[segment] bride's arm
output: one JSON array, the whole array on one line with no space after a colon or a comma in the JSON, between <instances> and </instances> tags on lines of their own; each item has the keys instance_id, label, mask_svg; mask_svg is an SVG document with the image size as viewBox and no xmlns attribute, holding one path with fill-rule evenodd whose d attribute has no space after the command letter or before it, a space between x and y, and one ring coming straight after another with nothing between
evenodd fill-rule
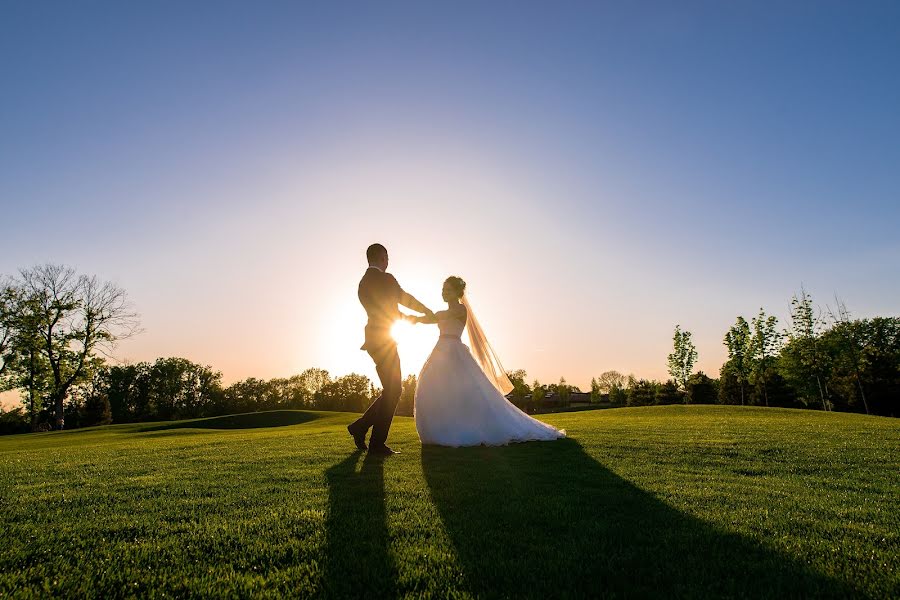
<instances>
[{"instance_id":1,"label":"bride's arm","mask_svg":"<svg viewBox=\"0 0 900 600\"><path fill-rule=\"evenodd\" d=\"M411 322L425 324L435 324L440 321L453 318L464 318L465 309L458 306L456 310L450 309L436 312L430 315L420 316L415 316L411 318Z\"/></svg>"},{"instance_id":2,"label":"bride's arm","mask_svg":"<svg viewBox=\"0 0 900 600\"><path fill-rule=\"evenodd\" d=\"M433 313L429 315L419 316L411 316L411 322L417 324L436 324L440 320L447 318L449 311L444 310Z\"/></svg>"}]
</instances>

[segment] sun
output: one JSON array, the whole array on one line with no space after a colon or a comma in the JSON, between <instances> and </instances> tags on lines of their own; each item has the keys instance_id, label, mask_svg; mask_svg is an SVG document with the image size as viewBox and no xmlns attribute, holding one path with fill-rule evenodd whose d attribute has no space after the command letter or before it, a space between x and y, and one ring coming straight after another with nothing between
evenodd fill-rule
<instances>
[{"instance_id":1,"label":"sun","mask_svg":"<svg viewBox=\"0 0 900 600\"><path fill-rule=\"evenodd\" d=\"M400 357L403 376L405 377L409 374L418 374L428 357L438 338L438 331L435 325L415 324L400 320L395 322L391 329L391 335L397 343Z\"/></svg>"}]
</instances>

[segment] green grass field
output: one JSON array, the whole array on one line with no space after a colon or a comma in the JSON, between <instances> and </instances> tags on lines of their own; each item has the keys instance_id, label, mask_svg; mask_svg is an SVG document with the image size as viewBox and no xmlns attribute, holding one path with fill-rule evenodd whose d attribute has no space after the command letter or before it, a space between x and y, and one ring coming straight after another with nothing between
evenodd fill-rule
<instances>
[{"instance_id":1,"label":"green grass field","mask_svg":"<svg viewBox=\"0 0 900 600\"><path fill-rule=\"evenodd\" d=\"M392 596L486 597L668 596L900 596L900 420L855 415L772 409L670 406L545 415L542 419L568 430L568 440L493 448L451 449L420 446L411 418L396 418L389 442L403 454L379 460L354 452L344 427L353 417L347 414L283 411L188 422L114 426L76 431L0 438L0 596L318 596L378 598Z\"/></svg>"}]
</instances>

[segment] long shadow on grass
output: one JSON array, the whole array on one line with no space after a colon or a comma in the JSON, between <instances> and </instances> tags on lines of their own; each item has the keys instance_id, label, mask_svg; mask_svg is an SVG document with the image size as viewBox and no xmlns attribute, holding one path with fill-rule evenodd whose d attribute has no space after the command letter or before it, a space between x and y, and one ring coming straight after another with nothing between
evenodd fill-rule
<instances>
[{"instance_id":1,"label":"long shadow on grass","mask_svg":"<svg viewBox=\"0 0 900 600\"><path fill-rule=\"evenodd\" d=\"M651 596L655 597L768 596L775 597L850 596L855 594L840 583L812 572L800 563L736 534L726 533L674 509L606 469L583 451L576 440L567 439L554 442L519 444L508 447L454 449L425 446L422 450L422 467L434 501L464 572L463 589L477 596L538 597Z\"/></svg>"},{"instance_id":2,"label":"long shadow on grass","mask_svg":"<svg viewBox=\"0 0 900 600\"><path fill-rule=\"evenodd\" d=\"M385 458L355 453L326 471L329 493L326 533L324 595L337 598L387 598L396 595L396 570L389 552L389 538L386 521L383 472ZM362 462L359 472L357 465Z\"/></svg>"}]
</instances>

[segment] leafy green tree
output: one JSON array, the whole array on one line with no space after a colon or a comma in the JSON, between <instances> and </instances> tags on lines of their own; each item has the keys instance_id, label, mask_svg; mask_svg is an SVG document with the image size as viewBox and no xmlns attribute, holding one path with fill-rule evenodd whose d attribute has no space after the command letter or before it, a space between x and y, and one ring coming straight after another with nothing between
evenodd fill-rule
<instances>
[{"instance_id":1,"label":"leafy green tree","mask_svg":"<svg viewBox=\"0 0 900 600\"><path fill-rule=\"evenodd\" d=\"M514 387L513 391L509 395L511 401L518 406L523 406L527 396L531 393L531 389L527 382L527 374L525 370L519 369L508 372L507 375Z\"/></svg>"},{"instance_id":2,"label":"leafy green tree","mask_svg":"<svg viewBox=\"0 0 900 600\"><path fill-rule=\"evenodd\" d=\"M865 365L864 375L870 390L870 407L873 413L886 416L900 416L900 317L877 317L865 320L862 326L865 332L865 344L860 363Z\"/></svg>"},{"instance_id":3,"label":"leafy green tree","mask_svg":"<svg viewBox=\"0 0 900 600\"><path fill-rule=\"evenodd\" d=\"M10 349L15 330L14 322L16 317L17 297L16 290L14 286L4 281L0 281L0 390L5 390L4 383L4 376L8 370Z\"/></svg>"},{"instance_id":4,"label":"leafy green tree","mask_svg":"<svg viewBox=\"0 0 900 600\"><path fill-rule=\"evenodd\" d=\"M835 355L839 370L850 371L864 408L866 415L870 413L865 391L864 379L862 373L865 368L863 359L866 341L866 332L865 321L855 321L851 320L849 311L843 301L836 297L836 308L828 311L833 323L830 333L834 339Z\"/></svg>"},{"instance_id":5,"label":"leafy green tree","mask_svg":"<svg viewBox=\"0 0 900 600\"><path fill-rule=\"evenodd\" d=\"M724 341L728 351L728 360L723 367L723 372L733 375L738 384L740 391L740 404L745 405L744 385L749 376L751 360L749 356L751 349L751 337L749 323L740 315L734 325L727 331Z\"/></svg>"},{"instance_id":6,"label":"leafy green tree","mask_svg":"<svg viewBox=\"0 0 900 600\"><path fill-rule=\"evenodd\" d=\"M781 335L777 327L777 318L773 316L767 316L762 307L758 316L752 319L751 326L751 335L748 354L750 359L750 380L761 390L766 406L769 406L767 383L781 344Z\"/></svg>"},{"instance_id":7,"label":"leafy green tree","mask_svg":"<svg viewBox=\"0 0 900 600\"><path fill-rule=\"evenodd\" d=\"M786 380L799 391L802 397L808 399L817 394L824 410L830 409L827 397L827 385L825 377L828 370L827 357L818 340L824 325L822 318L815 313L811 296L801 287L800 295L793 295L791 302L791 326L787 333L787 343L781 354L779 367Z\"/></svg>"},{"instance_id":8,"label":"leafy green tree","mask_svg":"<svg viewBox=\"0 0 900 600\"><path fill-rule=\"evenodd\" d=\"M113 422L119 423L143 420L153 418L148 409L147 371L151 365L144 363L107 366L98 375L101 382L98 387L108 398Z\"/></svg>"},{"instance_id":9,"label":"leafy green tree","mask_svg":"<svg viewBox=\"0 0 900 600\"><path fill-rule=\"evenodd\" d=\"M37 430L39 415L46 412L45 404L49 396L51 369L45 354L41 351L42 337L40 311L41 307L35 298L23 295L20 290L10 286L4 290L0 308L3 331L3 367L0 379L0 390L22 389L32 430Z\"/></svg>"},{"instance_id":10,"label":"leafy green tree","mask_svg":"<svg viewBox=\"0 0 900 600\"><path fill-rule=\"evenodd\" d=\"M615 385L609 389L608 395L610 404L615 405L623 405L627 403L628 397L628 393L626 388Z\"/></svg>"},{"instance_id":11,"label":"leafy green tree","mask_svg":"<svg viewBox=\"0 0 900 600\"><path fill-rule=\"evenodd\" d=\"M30 430L29 419L24 413L21 407L17 407L10 410L5 410L0 405L0 435L27 433Z\"/></svg>"},{"instance_id":12,"label":"leafy green tree","mask_svg":"<svg viewBox=\"0 0 900 600\"><path fill-rule=\"evenodd\" d=\"M102 370L99 370L88 384L79 386L71 393L73 403L77 405L79 426L85 427L109 424L113 422L111 407L108 395L104 388L105 380Z\"/></svg>"},{"instance_id":13,"label":"leafy green tree","mask_svg":"<svg viewBox=\"0 0 900 600\"><path fill-rule=\"evenodd\" d=\"M669 373L676 383L679 389L685 390L687 381L691 374L698 355L695 346L691 340L692 336L691 332L681 330L680 325L676 325L673 341L674 351L668 355L668 367Z\"/></svg>"},{"instance_id":14,"label":"leafy green tree","mask_svg":"<svg viewBox=\"0 0 900 600\"><path fill-rule=\"evenodd\" d=\"M333 410L351 412L364 412L371 400L369 394L372 382L366 376L352 373L335 379L323 386L319 394L321 407L327 410Z\"/></svg>"},{"instance_id":15,"label":"leafy green tree","mask_svg":"<svg viewBox=\"0 0 900 600\"><path fill-rule=\"evenodd\" d=\"M600 385L596 377L593 377L591 381L590 396L591 403L598 403L602 401L603 393L601 389Z\"/></svg>"},{"instance_id":16,"label":"leafy green tree","mask_svg":"<svg viewBox=\"0 0 900 600\"><path fill-rule=\"evenodd\" d=\"M308 394L306 389L299 375L294 375L282 381L282 396L284 404L291 408L297 409L311 405L312 399Z\"/></svg>"},{"instance_id":17,"label":"leafy green tree","mask_svg":"<svg viewBox=\"0 0 900 600\"><path fill-rule=\"evenodd\" d=\"M689 392L689 396L694 404L712 404L716 403L718 396L718 381L707 376L701 371L690 376L687 385Z\"/></svg>"},{"instance_id":18,"label":"leafy green tree","mask_svg":"<svg viewBox=\"0 0 900 600\"><path fill-rule=\"evenodd\" d=\"M221 413L232 413L255 412L261 410L273 408L272 393L272 388L269 382L253 377L233 383L224 390L224 409Z\"/></svg>"},{"instance_id":19,"label":"leafy green tree","mask_svg":"<svg viewBox=\"0 0 900 600\"><path fill-rule=\"evenodd\" d=\"M547 393L547 387L543 385L536 379L532 382L531 391L532 389L531 398L531 403L530 403L532 411L540 407Z\"/></svg>"},{"instance_id":20,"label":"leafy green tree","mask_svg":"<svg viewBox=\"0 0 900 600\"><path fill-rule=\"evenodd\" d=\"M567 406L572 392L579 392L578 388L568 384L565 378L561 377L558 383L550 386L550 390L557 396L560 406Z\"/></svg>"},{"instance_id":21,"label":"leafy green tree","mask_svg":"<svg viewBox=\"0 0 900 600\"><path fill-rule=\"evenodd\" d=\"M876 317L871 319L851 320L837 323L830 329L823 332L817 341L821 351L829 356L827 377L829 382L830 399L840 409L857 410L864 396L870 414L890 416L900 416L900 317ZM860 383L865 383L865 396L860 391ZM851 343L855 346L851 351L846 346Z\"/></svg>"},{"instance_id":22,"label":"leafy green tree","mask_svg":"<svg viewBox=\"0 0 900 600\"><path fill-rule=\"evenodd\" d=\"M688 401L688 396L680 390L677 385L673 380L669 379L664 383L653 382L655 387L654 396L654 404L664 405L675 404Z\"/></svg>"},{"instance_id":23,"label":"leafy green tree","mask_svg":"<svg viewBox=\"0 0 900 600\"><path fill-rule=\"evenodd\" d=\"M309 368L302 372L299 376L300 385L305 389L308 398L311 398L313 403L318 403L318 397L324 387L332 381L328 371L320 368Z\"/></svg>"},{"instance_id":24,"label":"leafy green tree","mask_svg":"<svg viewBox=\"0 0 900 600\"><path fill-rule=\"evenodd\" d=\"M644 379L639 379L630 384L627 390L627 400L626 402L628 406L645 406L654 404L656 400L656 391L658 384L652 381Z\"/></svg>"},{"instance_id":25,"label":"leafy green tree","mask_svg":"<svg viewBox=\"0 0 900 600\"><path fill-rule=\"evenodd\" d=\"M417 376L414 374L409 374L403 381L401 394L395 414L402 416L413 416L414 412L414 401L417 385Z\"/></svg>"},{"instance_id":26,"label":"leafy green tree","mask_svg":"<svg viewBox=\"0 0 900 600\"><path fill-rule=\"evenodd\" d=\"M718 389L718 403L723 404L740 404L741 400L741 387L734 373L727 368L727 363L720 368L720 373Z\"/></svg>"}]
</instances>

